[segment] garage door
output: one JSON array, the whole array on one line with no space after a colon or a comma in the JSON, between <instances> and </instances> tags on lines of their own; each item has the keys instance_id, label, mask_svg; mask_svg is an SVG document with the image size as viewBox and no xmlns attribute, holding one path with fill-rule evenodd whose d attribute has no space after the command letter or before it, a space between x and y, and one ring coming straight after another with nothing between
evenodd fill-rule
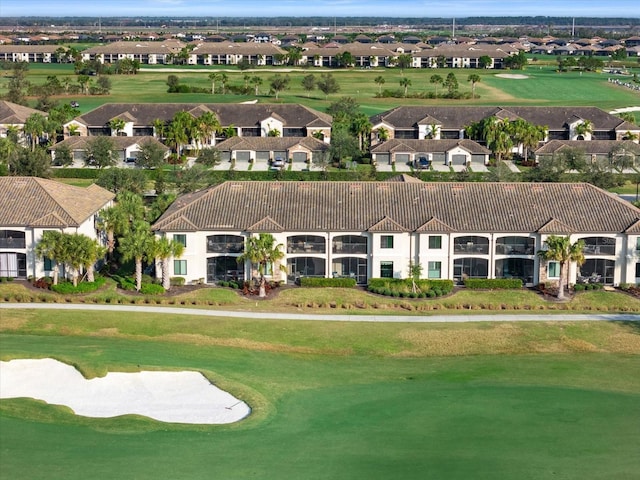
<instances>
[{"instance_id":1,"label":"garage door","mask_svg":"<svg viewBox=\"0 0 640 480\"><path fill-rule=\"evenodd\" d=\"M256 154L256 160L260 162L268 162L268 161L270 157L270 152L268 151L257 151Z\"/></svg>"},{"instance_id":2,"label":"garage door","mask_svg":"<svg viewBox=\"0 0 640 480\"><path fill-rule=\"evenodd\" d=\"M286 151L274 151L273 154L273 159L278 159L287 160L287 156Z\"/></svg>"},{"instance_id":3,"label":"garage door","mask_svg":"<svg viewBox=\"0 0 640 480\"><path fill-rule=\"evenodd\" d=\"M249 161L250 157L250 152L248 151L240 151L236 152L236 157L237 161Z\"/></svg>"},{"instance_id":4,"label":"garage door","mask_svg":"<svg viewBox=\"0 0 640 480\"><path fill-rule=\"evenodd\" d=\"M220 157L222 162L229 162L231 157L230 152L228 151L224 151L220 152Z\"/></svg>"},{"instance_id":5,"label":"garage door","mask_svg":"<svg viewBox=\"0 0 640 480\"><path fill-rule=\"evenodd\" d=\"M382 165L385 164L389 164L390 158L390 154L386 153L381 153L383 154L376 154L376 161L377 163Z\"/></svg>"},{"instance_id":6,"label":"garage door","mask_svg":"<svg viewBox=\"0 0 640 480\"><path fill-rule=\"evenodd\" d=\"M395 163L397 164L401 164L403 165L408 163L409 162L410 156L409 154L396 154L395 157Z\"/></svg>"},{"instance_id":7,"label":"garage door","mask_svg":"<svg viewBox=\"0 0 640 480\"><path fill-rule=\"evenodd\" d=\"M443 153L434 153L433 156L433 163L436 164L444 164L445 162L445 154Z\"/></svg>"},{"instance_id":8,"label":"garage door","mask_svg":"<svg viewBox=\"0 0 640 480\"><path fill-rule=\"evenodd\" d=\"M484 165L485 161L485 156L481 154L473 154L472 157L471 162L472 160L472 164L480 165Z\"/></svg>"},{"instance_id":9,"label":"garage door","mask_svg":"<svg viewBox=\"0 0 640 480\"><path fill-rule=\"evenodd\" d=\"M303 163L306 162L307 158L307 153L305 152L294 152L293 155L293 161L295 162L299 162Z\"/></svg>"},{"instance_id":10,"label":"garage door","mask_svg":"<svg viewBox=\"0 0 640 480\"><path fill-rule=\"evenodd\" d=\"M451 164L454 165L464 165L466 164L467 156L465 155L452 155Z\"/></svg>"}]
</instances>

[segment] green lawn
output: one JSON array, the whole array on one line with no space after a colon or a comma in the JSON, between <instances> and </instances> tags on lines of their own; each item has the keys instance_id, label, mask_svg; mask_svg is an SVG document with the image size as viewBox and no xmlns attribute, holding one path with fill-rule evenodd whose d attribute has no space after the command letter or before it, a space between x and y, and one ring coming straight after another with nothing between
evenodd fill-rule
<instances>
[{"instance_id":1,"label":"green lawn","mask_svg":"<svg viewBox=\"0 0 640 480\"><path fill-rule=\"evenodd\" d=\"M197 369L218 385L250 403L254 411L248 419L230 426L204 426L165 424L134 416L106 419L77 418L66 409L24 399L0 400L0 479L111 479L115 478L232 479L388 479L547 479L636 478L640 467L637 446L640 439L640 330L637 324L617 322L579 322L468 324L388 324L267 321L163 315L18 310L3 310L0 319L0 359L53 357L77 366L88 378L116 371Z\"/></svg>"},{"instance_id":2,"label":"green lawn","mask_svg":"<svg viewBox=\"0 0 640 480\"><path fill-rule=\"evenodd\" d=\"M113 85L111 95L60 97L62 101L77 100L83 113L107 102L222 102L239 102L257 99L261 102L299 103L322 111L333 101L343 96L355 97L365 114L372 115L399 105L513 105L517 104L544 105L592 105L607 109L637 105L637 94L625 88L608 84L606 74L594 73L556 73L553 66L532 66L523 71L490 70L408 69L403 72L397 69L340 69L331 71L340 86L340 92L325 97L320 91L305 92L301 85L302 78L310 73L318 77L329 70L309 68L286 72L281 68L280 73L290 77L289 89L280 93L278 101L269 91L270 78L278 71L271 68L261 67L254 71L242 72L232 67L225 69L229 85L245 85L244 75L257 76L262 79L258 96L251 95L243 96L222 93L220 84L216 88L216 94L168 94L166 82L168 75L177 75L182 83L210 90L211 85L206 68L184 67L180 72L169 72L160 68L146 68L136 75L110 75ZM479 98L466 100L402 98L375 98L380 88L373 80L380 75L385 79L382 89L402 90L399 81L405 77L411 81L408 91L408 95L434 93L437 87L429 81L432 75L437 74L444 78L451 71L457 76L461 92L471 92L471 84L466 80L470 73L478 73L482 79L475 87ZM47 75L70 76L73 84L76 80L72 65L55 65L30 65L28 79L35 84L45 83ZM531 78L520 80L497 77L501 73L524 73ZM6 74L0 77L0 94L6 91L9 78ZM444 93L444 88L440 85L437 93Z\"/></svg>"}]
</instances>

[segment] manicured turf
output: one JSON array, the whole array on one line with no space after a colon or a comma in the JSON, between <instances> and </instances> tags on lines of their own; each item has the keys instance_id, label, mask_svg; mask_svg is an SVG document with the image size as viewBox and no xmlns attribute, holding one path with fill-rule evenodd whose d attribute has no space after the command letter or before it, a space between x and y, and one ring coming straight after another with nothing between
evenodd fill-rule
<instances>
[{"instance_id":1,"label":"manicured turf","mask_svg":"<svg viewBox=\"0 0 640 480\"><path fill-rule=\"evenodd\" d=\"M88 377L114 370L165 369L194 369L202 371L215 383L248 401L256 409L250 418L235 425L218 427L169 425L140 418L90 419L74 416L65 409L27 400L0 400L0 479L111 479L115 478L232 479L389 479L546 479L637 478L640 462L636 449L640 438L640 356L608 353L426 357L418 350L409 358L394 357L378 328L367 343L369 324L326 326L344 341L361 337L368 348L366 355L346 351L321 354L287 353L286 345L298 342L318 347L328 340L323 328L284 322L238 322L236 337L251 336L251 332L263 332L269 344L221 346L203 339L232 334L232 319L222 326L193 327L188 319L156 317L104 318L101 329L97 320L67 311L67 334L61 318L50 316L48 333L44 314L12 314L1 319L0 354L1 359L51 356L77 365ZM550 331L569 340L598 336L589 324L554 324ZM640 334L636 325L613 324L635 339ZM282 344L277 344L276 330L282 330ZM175 336L156 335L171 328ZM124 322L137 325L127 334ZM503 336L507 344L515 341L512 334ZM86 331L80 332L78 324L87 321ZM395 330L416 328L397 324ZM609 335L616 336L623 332L610 329ZM448 330L448 326L432 326L438 330Z\"/></svg>"}]
</instances>

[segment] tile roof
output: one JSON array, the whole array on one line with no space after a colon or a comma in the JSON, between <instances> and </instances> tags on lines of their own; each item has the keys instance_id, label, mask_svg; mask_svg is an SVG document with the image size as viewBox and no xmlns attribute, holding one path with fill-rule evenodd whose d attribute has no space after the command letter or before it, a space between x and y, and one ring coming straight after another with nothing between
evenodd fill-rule
<instances>
[{"instance_id":1,"label":"tile roof","mask_svg":"<svg viewBox=\"0 0 640 480\"><path fill-rule=\"evenodd\" d=\"M585 153L590 155L597 154L609 154L614 148L623 147L629 152L640 155L640 146L632 141L602 140L580 141L558 140L552 140L535 151L536 155L552 154L564 148L574 148L579 149Z\"/></svg>"},{"instance_id":2,"label":"tile roof","mask_svg":"<svg viewBox=\"0 0 640 480\"><path fill-rule=\"evenodd\" d=\"M431 116L440 120L443 129L460 129L490 116L509 117L508 112L533 124L546 126L553 130L565 129L567 124L574 122L579 119L587 119L591 121L595 130L613 130L623 123L622 119L595 107L542 107L520 106L498 107L488 106L484 107L444 106L401 106L371 117L371 122L374 126L380 123L385 123L396 128L413 128L427 116Z\"/></svg>"},{"instance_id":3,"label":"tile roof","mask_svg":"<svg viewBox=\"0 0 640 480\"><path fill-rule=\"evenodd\" d=\"M301 145L312 151L325 151L329 149L329 145L313 137L239 137L235 136L225 140L217 144L216 148L221 151L245 150L258 151L286 150L298 145Z\"/></svg>"},{"instance_id":4,"label":"tile roof","mask_svg":"<svg viewBox=\"0 0 640 480\"><path fill-rule=\"evenodd\" d=\"M386 217L406 231L435 229L468 232L527 232L564 230L599 233L623 232L640 219L640 210L614 195L588 184L551 183L547 184L511 183L434 183L412 182L229 182L181 197L161 216L154 226L157 231L169 230L174 219L184 217L201 230L244 231L254 228L266 219L278 225L277 231L368 231Z\"/></svg>"},{"instance_id":5,"label":"tile roof","mask_svg":"<svg viewBox=\"0 0 640 480\"><path fill-rule=\"evenodd\" d=\"M77 227L93 214L114 198L114 194L96 185L85 188L77 187L50 180L34 177L0 177L0 225L6 226L49 227L54 228Z\"/></svg>"},{"instance_id":6,"label":"tile roof","mask_svg":"<svg viewBox=\"0 0 640 480\"><path fill-rule=\"evenodd\" d=\"M136 124L151 126L156 119L168 121L172 119L177 112L186 111L197 117L206 111L211 111L217 116L222 126L253 127L260 121L265 119L274 114L280 116L284 121L285 126L299 127L312 125L316 127L322 126L331 127L332 116L304 106L295 104L250 104L180 103L126 104L112 103L103 105L75 119L88 126L104 127L112 119L122 115L127 114L136 120Z\"/></svg>"},{"instance_id":7,"label":"tile roof","mask_svg":"<svg viewBox=\"0 0 640 480\"><path fill-rule=\"evenodd\" d=\"M48 113L10 102L6 101L0 101L0 124L14 125L19 124L24 124L26 120L30 115L35 113L47 117Z\"/></svg>"},{"instance_id":8,"label":"tile roof","mask_svg":"<svg viewBox=\"0 0 640 480\"><path fill-rule=\"evenodd\" d=\"M112 141L118 150L123 150L137 144L137 145L141 145L147 142L151 142L156 144L166 151L170 149L154 137L150 136L107 136ZM99 137L96 136L71 136L62 141L52 145L49 149L54 151L61 146L66 146L73 150L84 150L89 143Z\"/></svg>"},{"instance_id":9,"label":"tile roof","mask_svg":"<svg viewBox=\"0 0 640 480\"><path fill-rule=\"evenodd\" d=\"M421 140L415 139L390 139L372 148L370 153L399 152L417 152L432 153L447 152L457 147L459 147L471 153L484 154L490 154L491 151L474 141L467 139L445 139L441 140L425 139Z\"/></svg>"}]
</instances>

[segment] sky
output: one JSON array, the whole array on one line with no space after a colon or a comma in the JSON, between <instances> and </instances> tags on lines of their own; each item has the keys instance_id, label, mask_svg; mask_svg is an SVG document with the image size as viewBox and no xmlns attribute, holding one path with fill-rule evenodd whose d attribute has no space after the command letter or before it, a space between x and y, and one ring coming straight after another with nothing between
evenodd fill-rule
<instances>
[{"instance_id":1,"label":"sky","mask_svg":"<svg viewBox=\"0 0 640 480\"><path fill-rule=\"evenodd\" d=\"M605 17L640 17L640 8L638 0L581 0L397 0L187 0L0 0L0 16L160 16L193 17L201 16L216 17L234 16L253 17L286 16L298 17L311 16L339 17L346 16L404 17L429 17L460 18L472 16L557 16L578 17L582 16Z\"/></svg>"}]
</instances>

